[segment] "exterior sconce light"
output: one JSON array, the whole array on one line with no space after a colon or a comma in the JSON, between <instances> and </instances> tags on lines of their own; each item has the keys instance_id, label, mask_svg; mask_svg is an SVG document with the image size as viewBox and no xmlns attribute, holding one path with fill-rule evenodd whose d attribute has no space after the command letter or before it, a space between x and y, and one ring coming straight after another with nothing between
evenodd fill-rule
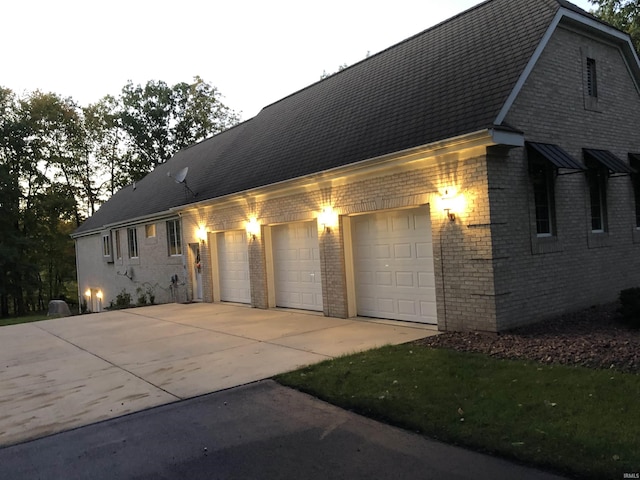
<instances>
[{"instance_id":1,"label":"exterior sconce light","mask_svg":"<svg viewBox=\"0 0 640 480\"><path fill-rule=\"evenodd\" d=\"M98 312L101 312L102 308L102 302L103 294L101 290L99 290L96 294L96 296L98 300Z\"/></svg>"},{"instance_id":2,"label":"exterior sconce light","mask_svg":"<svg viewBox=\"0 0 640 480\"><path fill-rule=\"evenodd\" d=\"M87 297L91 297L92 293L90 289L87 289L84 294Z\"/></svg>"},{"instance_id":3,"label":"exterior sconce light","mask_svg":"<svg viewBox=\"0 0 640 480\"><path fill-rule=\"evenodd\" d=\"M441 198L441 205L448 219L453 223L456 219L456 214L452 211L454 207L454 202L455 194L449 194L450 190L445 190L444 194Z\"/></svg>"},{"instance_id":4,"label":"exterior sconce light","mask_svg":"<svg viewBox=\"0 0 640 480\"><path fill-rule=\"evenodd\" d=\"M324 207L318 217L318 222L323 228L326 233L331 233L331 229L338 224L338 215L334 211L332 207L328 206L329 207Z\"/></svg>"},{"instance_id":5,"label":"exterior sconce light","mask_svg":"<svg viewBox=\"0 0 640 480\"><path fill-rule=\"evenodd\" d=\"M204 225L200 225L197 232L197 238L204 244L207 238L207 231Z\"/></svg>"},{"instance_id":6,"label":"exterior sconce light","mask_svg":"<svg viewBox=\"0 0 640 480\"><path fill-rule=\"evenodd\" d=\"M254 240L256 240L257 236L260 232L260 225L255 217L252 217L246 224L246 230L248 235Z\"/></svg>"}]
</instances>

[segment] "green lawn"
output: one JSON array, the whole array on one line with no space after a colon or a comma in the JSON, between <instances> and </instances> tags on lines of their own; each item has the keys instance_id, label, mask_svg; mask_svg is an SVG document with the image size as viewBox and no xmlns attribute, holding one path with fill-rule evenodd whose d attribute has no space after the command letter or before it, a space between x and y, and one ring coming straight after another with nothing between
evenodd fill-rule
<instances>
[{"instance_id":1,"label":"green lawn","mask_svg":"<svg viewBox=\"0 0 640 480\"><path fill-rule=\"evenodd\" d=\"M38 321L44 320L53 317L49 317L45 314L34 314L31 315L20 317L0 318L0 327L10 325L33 322Z\"/></svg>"},{"instance_id":2,"label":"green lawn","mask_svg":"<svg viewBox=\"0 0 640 480\"><path fill-rule=\"evenodd\" d=\"M302 390L341 407L448 442L522 461L534 465L576 475L581 478L623 478L623 473L640 472L640 375L573 367L544 365L530 362L495 359L487 356L401 344L332 360L276 377L280 383Z\"/></svg>"}]
</instances>

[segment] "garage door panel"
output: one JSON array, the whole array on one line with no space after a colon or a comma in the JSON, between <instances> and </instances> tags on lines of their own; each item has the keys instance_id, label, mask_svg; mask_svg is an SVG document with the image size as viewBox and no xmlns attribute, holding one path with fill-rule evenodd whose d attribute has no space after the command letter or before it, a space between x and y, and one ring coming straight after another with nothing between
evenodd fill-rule
<instances>
[{"instance_id":1,"label":"garage door panel","mask_svg":"<svg viewBox=\"0 0 640 480\"><path fill-rule=\"evenodd\" d=\"M400 314L407 315L416 315L416 302L412 300L399 300L398 303L398 310Z\"/></svg>"},{"instance_id":2,"label":"garage door panel","mask_svg":"<svg viewBox=\"0 0 640 480\"><path fill-rule=\"evenodd\" d=\"M394 258L401 259L399 258L406 259L412 259L412 251L411 244L405 244L394 244Z\"/></svg>"},{"instance_id":3,"label":"garage door panel","mask_svg":"<svg viewBox=\"0 0 640 480\"><path fill-rule=\"evenodd\" d=\"M375 284L379 286L390 286L393 284L392 279L392 273L390 272L376 272L376 280Z\"/></svg>"},{"instance_id":4,"label":"garage door panel","mask_svg":"<svg viewBox=\"0 0 640 480\"><path fill-rule=\"evenodd\" d=\"M431 225L428 208L422 207L415 209L392 211L354 217L352 223L354 262L354 275L356 286L356 296L357 312L361 315L436 324L435 287Z\"/></svg>"},{"instance_id":5,"label":"garage door panel","mask_svg":"<svg viewBox=\"0 0 640 480\"><path fill-rule=\"evenodd\" d=\"M311 260L312 258L312 254L311 249L307 249L301 248L302 249L298 250L299 254L299 259L302 260Z\"/></svg>"},{"instance_id":6,"label":"garage door panel","mask_svg":"<svg viewBox=\"0 0 640 480\"><path fill-rule=\"evenodd\" d=\"M412 223L412 219L408 216L401 215L403 216L395 216L391 218L392 230L394 232L408 231L411 227L410 228L410 223Z\"/></svg>"},{"instance_id":7,"label":"garage door panel","mask_svg":"<svg viewBox=\"0 0 640 480\"><path fill-rule=\"evenodd\" d=\"M379 310L384 313L389 314L393 314L394 312L394 300L390 298L379 298L377 304Z\"/></svg>"},{"instance_id":8,"label":"garage door panel","mask_svg":"<svg viewBox=\"0 0 640 480\"><path fill-rule=\"evenodd\" d=\"M322 289L320 273L320 264L317 231L317 226L315 222L305 222L292 224L280 225L272 228L276 306L322 311Z\"/></svg>"},{"instance_id":9,"label":"garage door panel","mask_svg":"<svg viewBox=\"0 0 640 480\"><path fill-rule=\"evenodd\" d=\"M414 287L415 284L414 279L414 272L396 272L396 285L400 287Z\"/></svg>"},{"instance_id":10,"label":"garage door panel","mask_svg":"<svg viewBox=\"0 0 640 480\"><path fill-rule=\"evenodd\" d=\"M390 252L390 246L388 245L375 245L373 249L373 253L372 257L378 259L387 259L391 257Z\"/></svg>"},{"instance_id":11,"label":"garage door panel","mask_svg":"<svg viewBox=\"0 0 640 480\"><path fill-rule=\"evenodd\" d=\"M421 259L431 259L432 257L433 247L432 243L418 242L416 245L416 258Z\"/></svg>"},{"instance_id":12,"label":"garage door panel","mask_svg":"<svg viewBox=\"0 0 640 480\"><path fill-rule=\"evenodd\" d=\"M249 272L248 253L246 239L246 233L243 231L220 232L217 237L219 274L220 286L220 296L222 301L227 301L243 303L251 303L250 291Z\"/></svg>"},{"instance_id":13,"label":"garage door panel","mask_svg":"<svg viewBox=\"0 0 640 480\"><path fill-rule=\"evenodd\" d=\"M433 272L420 272L418 275L418 286L421 288L425 288L428 290L435 288L435 280Z\"/></svg>"}]
</instances>

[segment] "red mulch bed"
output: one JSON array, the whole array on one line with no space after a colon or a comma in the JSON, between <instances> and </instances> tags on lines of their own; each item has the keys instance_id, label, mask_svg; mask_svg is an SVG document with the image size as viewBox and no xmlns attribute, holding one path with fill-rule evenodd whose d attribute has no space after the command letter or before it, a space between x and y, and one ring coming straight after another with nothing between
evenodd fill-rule
<instances>
[{"instance_id":1,"label":"red mulch bed","mask_svg":"<svg viewBox=\"0 0 640 480\"><path fill-rule=\"evenodd\" d=\"M499 334L468 332L447 332L414 342L421 346L452 349L460 351L483 353L497 358L518 359L526 359L549 364L554 363L604 369L614 369L625 372L640 373L640 330L632 329L621 323L617 312L617 303L598 306Z\"/></svg>"}]
</instances>

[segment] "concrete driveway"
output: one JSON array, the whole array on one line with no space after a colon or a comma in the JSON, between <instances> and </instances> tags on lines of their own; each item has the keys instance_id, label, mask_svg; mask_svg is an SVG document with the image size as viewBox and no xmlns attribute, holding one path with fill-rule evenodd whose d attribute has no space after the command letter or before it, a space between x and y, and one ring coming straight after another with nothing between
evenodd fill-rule
<instances>
[{"instance_id":1,"label":"concrete driveway","mask_svg":"<svg viewBox=\"0 0 640 480\"><path fill-rule=\"evenodd\" d=\"M433 327L396 322L359 319L342 320L305 312L278 310L261 310L229 304L203 304L170 304L50 320L0 328L0 445L9 445L153 407L252 382L327 359L388 344L399 344L436 334Z\"/></svg>"}]
</instances>

